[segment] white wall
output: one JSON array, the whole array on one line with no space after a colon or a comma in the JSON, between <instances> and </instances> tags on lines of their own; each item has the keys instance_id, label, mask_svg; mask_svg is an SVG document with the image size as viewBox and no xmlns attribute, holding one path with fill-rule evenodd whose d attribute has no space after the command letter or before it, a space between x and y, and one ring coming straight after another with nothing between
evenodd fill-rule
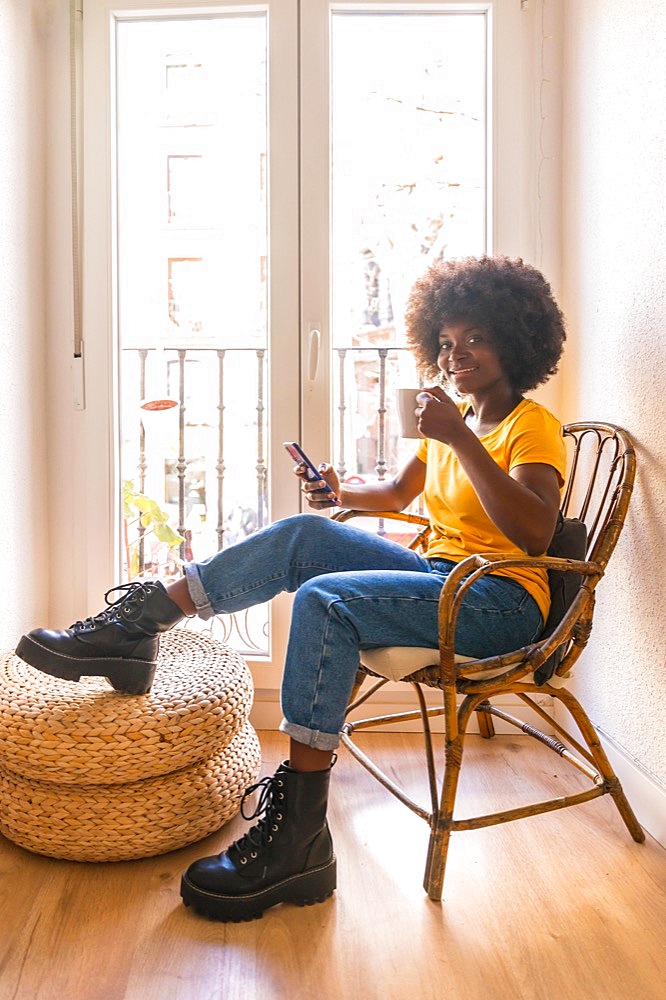
<instances>
[{"instance_id":1,"label":"white wall","mask_svg":"<svg viewBox=\"0 0 666 1000\"><path fill-rule=\"evenodd\" d=\"M2 425L2 467L0 471L0 529L3 558L3 596L0 620L0 648L11 649L22 631L44 618L47 606L49 555L47 528L48 506L45 429L45 194L45 157L44 68L50 10L42 0L1 0L0 11L0 418Z\"/></svg>"},{"instance_id":2,"label":"white wall","mask_svg":"<svg viewBox=\"0 0 666 1000\"><path fill-rule=\"evenodd\" d=\"M666 787L666 621L664 569L666 562L666 231L664 167L666 148L666 4L661 0L565 0L563 244L564 302L570 330L563 384L565 418L600 418L625 426L637 444L638 476L627 524L602 586L593 634L579 672L578 689L595 725L645 771Z\"/></svg>"}]
</instances>

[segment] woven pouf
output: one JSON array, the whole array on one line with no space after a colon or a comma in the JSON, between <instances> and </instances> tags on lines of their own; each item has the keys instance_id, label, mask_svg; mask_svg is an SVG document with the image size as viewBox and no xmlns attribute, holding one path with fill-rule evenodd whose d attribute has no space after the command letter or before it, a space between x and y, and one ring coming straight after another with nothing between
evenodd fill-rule
<instances>
[{"instance_id":1,"label":"woven pouf","mask_svg":"<svg viewBox=\"0 0 666 1000\"><path fill-rule=\"evenodd\" d=\"M255 780L261 762L261 750L254 730L248 721L227 747L212 758L170 774L119 785L62 785L25 778L0 766L0 830L9 840L33 852L56 858L79 861L119 861L153 856L183 847L215 832L237 813L243 791Z\"/></svg>"},{"instance_id":2,"label":"woven pouf","mask_svg":"<svg viewBox=\"0 0 666 1000\"><path fill-rule=\"evenodd\" d=\"M178 627L163 635L154 684L149 695L131 696L113 691L103 678L82 678L80 682L63 681L35 670L11 653L0 655L0 832L19 845L48 856L81 861L125 860L150 856L182 847L214 832L238 811L243 790L256 779L261 763L258 740L248 720L253 691L251 675L243 658L224 644Z\"/></svg>"}]
</instances>

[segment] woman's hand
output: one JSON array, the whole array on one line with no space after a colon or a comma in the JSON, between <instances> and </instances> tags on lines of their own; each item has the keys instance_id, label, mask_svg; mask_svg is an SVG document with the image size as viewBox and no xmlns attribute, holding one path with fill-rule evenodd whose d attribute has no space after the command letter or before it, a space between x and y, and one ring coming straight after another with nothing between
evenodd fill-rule
<instances>
[{"instance_id":1,"label":"woman's hand","mask_svg":"<svg viewBox=\"0 0 666 1000\"><path fill-rule=\"evenodd\" d=\"M423 491L425 479L425 464L414 455L392 479L378 482L362 483L342 483L332 465L323 462L319 467L321 480L307 480L304 464L299 464L294 467L294 473L302 482L302 492L311 508L321 510L336 506L342 506L351 509L373 511L402 511L417 496ZM334 493L325 493L324 484L328 485Z\"/></svg>"},{"instance_id":2,"label":"woman's hand","mask_svg":"<svg viewBox=\"0 0 666 1000\"><path fill-rule=\"evenodd\" d=\"M466 424L456 404L440 387L432 387L417 396L418 407L417 412L419 430L425 436L449 445L457 456L487 515L505 536L529 555L538 556L544 554L555 527L559 505L559 484L556 470L551 466L539 463L518 465L508 473L503 471L483 446L477 436Z\"/></svg>"},{"instance_id":3,"label":"woman's hand","mask_svg":"<svg viewBox=\"0 0 666 1000\"><path fill-rule=\"evenodd\" d=\"M425 437L440 441L447 444L451 444L453 440L466 427L463 418L456 404L446 392L439 386L433 386L419 393L416 398L419 405L416 410L419 432Z\"/></svg>"},{"instance_id":4,"label":"woman's hand","mask_svg":"<svg viewBox=\"0 0 666 1000\"><path fill-rule=\"evenodd\" d=\"M306 473L306 466L300 462L294 469L294 473L302 482L301 490L309 506L316 510L325 509L339 505L340 480L332 465L323 462L319 467L321 480L308 480ZM325 485L329 486L333 493L325 491Z\"/></svg>"}]
</instances>

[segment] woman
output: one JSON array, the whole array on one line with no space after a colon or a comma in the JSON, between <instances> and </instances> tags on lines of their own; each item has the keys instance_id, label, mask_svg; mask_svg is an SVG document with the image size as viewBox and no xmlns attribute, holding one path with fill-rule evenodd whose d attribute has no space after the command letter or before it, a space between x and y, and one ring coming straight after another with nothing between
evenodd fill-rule
<instances>
[{"instance_id":1,"label":"woman","mask_svg":"<svg viewBox=\"0 0 666 1000\"><path fill-rule=\"evenodd\" d=\"M262 780L257 824L221 854L194 862L183 876L181 893L187 905L219 921L251 919L278 902L310 903L328 897L335 887L335 861L326 815L330 770L362 650L386 645L438 647L437 605L442 585L454 565L473 552L494 551L508 557L544 554L555 528L565 464L561 426L546 409L522 396L555 373L565 337L562 315L543 276L520 260L484 257L438 263L415 285L406 311L409 339L420 369L427 378L443 377L458 402L436 385L419 397L418 422L422 438L414 455L392 480L368 485L342 484L331 465L321 466L321 481L307 482L302 466L296 469L309 505L315 510L330 506L327 483L343 506L370 511L403 509L423 491L433 529L425 557L383 538L311 513L282 520L206 561L185 566L185 577L165 589L159 582L123 585L124 596L98 615L60 631L36 630L23 637L16 652L26 661L55 676L103 675L118 689L140 694L150 688L160 634L186 615L210 616L242 610L287 590L295 594L282 686L283 730L290 738L289 758L272 777ZM482 578L471 589L457 620L457 651L477 658L512 650L536 639L547 616L550 599L544 570L515 569Z\"/></svg>"}]
</instances>

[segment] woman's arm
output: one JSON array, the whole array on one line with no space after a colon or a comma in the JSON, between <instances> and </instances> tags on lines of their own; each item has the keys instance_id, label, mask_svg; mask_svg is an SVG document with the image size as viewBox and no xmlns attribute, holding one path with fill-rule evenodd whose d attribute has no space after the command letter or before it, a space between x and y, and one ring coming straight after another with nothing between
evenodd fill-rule
<instances>
[{"instance_id":1,"label":"woman's arm","mask_svg":"<svg viewBox=\"0 0 666 1000\"><path fill-rule=\"evenodd\" d=\"M557 472L552 466L539 463L529 463L515 467L507 475L490 457L476 437L471 435L475 438L469 453L464 457L458 452L461 461L487 514L504 535L530 556L539 556L545 552L552 538L556 525L560 499L560 492ZM475 453L479 445L485 455L471 455L472 449Z\"/></svg>"},{"instance_id":2,"label":"woman's arm","mask_svg":"<svg viewBox=\"0 0 666 1000\"><path fill-rule=\"evenodd\" d=\"M425 464L414 455L397 474L393 479L369 484L351 484L341 483L333 467L329 464L320 466L321 481L308 482L296 467L296 473L303 480L302 490L310 506L315 509L328 509L331 505L321 487L321 482L326 482L331 488L340 501L341 506L366 511L402 511L416 497L422 492L425 481Z\"/></svg>"},{"instance_id":3,"label":"woman's arm","mask_svg":"<svg viewBox=\"0 0 666 1000\"><path fill-rule=\"evenodd\" d=\"M554 467L540 463L531 463L518 466L508 474L500 468L483 446L479 439L464 421L455 403L442 393L442 399L435 395L432 389L433 395L421 408L419 428L424 435L444 442L454 450L486 513L503 534L529 555L536 556L545 553L555 529L560 500L558 475Z\"/></svg>"}]
</instances>

